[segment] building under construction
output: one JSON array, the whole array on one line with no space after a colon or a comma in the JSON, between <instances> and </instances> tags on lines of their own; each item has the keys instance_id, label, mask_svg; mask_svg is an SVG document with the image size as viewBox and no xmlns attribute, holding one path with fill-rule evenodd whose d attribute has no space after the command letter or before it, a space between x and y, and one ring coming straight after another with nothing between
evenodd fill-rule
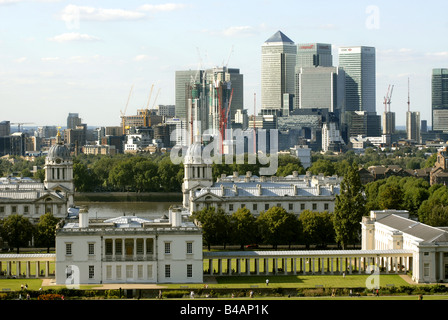
<instances>
[{"instance_id":1,"label":"building under construction","mask_svg":"<svg viewBox=\"0 0 448 320\"><path fill-rule=\"evenodd\" d=\"M237 109L243 109L243 81L238 69L229 69L226 67L221 67L198 72L190 78L190 82L185 83L185 116L188 123L189 138L189 142L192 143L196 136L203 138L208 135L207 139L219 139L221 142L232 137L225 137L226 130L230 128L233 119ZM176 108L177 113L180 108Z\"/></svg>"}]
</instances>

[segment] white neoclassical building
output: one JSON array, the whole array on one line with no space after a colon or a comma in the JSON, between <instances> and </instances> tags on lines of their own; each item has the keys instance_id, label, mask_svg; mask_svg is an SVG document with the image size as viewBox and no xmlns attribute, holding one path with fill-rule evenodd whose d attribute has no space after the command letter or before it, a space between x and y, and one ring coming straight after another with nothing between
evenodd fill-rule
<instances>
[{"instance_id":1,"label":"white neoclassical building","mask_svg":"<svg viewBox=\"0 0 448 320\"><path fill-rule=\"evenodd\" d=\"M28 218L33 222L38 221L39 217L47 212L51 212L56 218L64 218L67 214L67 210L74 205L73 162L67 147L62 143L60 135L58 134L58 139L56 144L51 147L45 160L45 179L43 183L24 178L0 178L0 219L8 217L9 215L18 214L22 215Z\"/></svg>"},{"instance_id":2,"label":"white neoclassical building","mask_svg":"<svg viewBox=\"0 0 448 320\"><path fill-rule=\"evenodd\" d=\"M296 171L291 175L285 177L269 176L257 176L248 171L245 175L240 175L236 172L232 175L222 175L214 183L212 175L212 166L202 155L203 146L199 142L195 142L188 148L184 160L183 205L192 212L208 207L222 208L226 212L231 214L240 208L247 207L255 216L275 206L281 207L298 215L303 211L308 210L321 212L325 211L334 212L335 199L340 191L340 183L342 178L337 176L327 177L320 175L314 176L309 173L305 175L298 175Z\"/></svg>"},{"instance_id":3,"label":"white neoclassical building","mask_svg":"<svg viewBox=\"0 0 448 320\"><path fill-rule=\"evenodd\" d=\"M405 250L410 252L412 257L408 263L410 264L407 269L412 270L412 280L418 283L427 283L444 282L448 281L448 228L436 227L429 226L409 218L409 213L406 211L387 210L383 211L371 211L370 216L366 217L362 220L362 250Z\"/></svg>"},{"instance_id":4,"label":"white neoclassical building","mask_svg":"<svg viewBox=\"0 0 448 320\"><path fill-rule=\"evenodd\" d=\"M87 212L80 211L78 219L67 223L56 230L56 283L69 285L84 284L129 283L199 283L203 282L202 247L202 231L193 223L188 221L188 214L181 208L170 208L169 218L151 220L130 216L124 216L110 219L100 222L89 221Z\"/></svg>"}]
</instances>

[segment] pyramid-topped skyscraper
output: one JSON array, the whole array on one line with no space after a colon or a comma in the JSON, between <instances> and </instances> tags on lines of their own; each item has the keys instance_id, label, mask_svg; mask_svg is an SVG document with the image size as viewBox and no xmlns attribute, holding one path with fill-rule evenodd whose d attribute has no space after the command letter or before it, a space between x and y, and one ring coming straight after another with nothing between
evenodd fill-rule
<instances>
[{"instance_id":1,"label":"pyramid-topped skyscraper","mask_svg":"<svg viewBox=\"0 0 448 320\"><path fill-rule=\"evenodd\" d=\"M294 77L296 60L297 48L293 41L283 33L278 31L266 40L262 46L261 86L261 104L262 112L276 111L280 111L287 106L289 99L294 95Z\"/></svg>"}]
</instances>

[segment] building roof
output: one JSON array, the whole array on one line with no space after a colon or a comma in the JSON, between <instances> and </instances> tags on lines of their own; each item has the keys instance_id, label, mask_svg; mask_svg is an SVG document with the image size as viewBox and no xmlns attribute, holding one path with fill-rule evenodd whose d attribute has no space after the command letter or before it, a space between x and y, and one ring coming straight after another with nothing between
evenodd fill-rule
<instances>
[{"instance_id":1,"label":"building roof","mask_svg":"<svg viewBox=\"0 0 448 320\"><path fill-rule=\"evenodd\" d=\"M291 43L293 44L294 42L284 34L280 31L278 31L268 39L264 42L267 43L278 42L287 43Z\"/></svg>"},{"instance_id":2,"label":"building roof","mask_svg":"<svg viewBox=\"0 0 448 320\"><path fill-rule=\"evenodd\" d=\"M440 242L448 242L448 232L440 228L434 227L409 219L399 216L400 215L391 214L377 220L380 223L391 228L395 229L399 231L420 239L425 242L431 242L429 243Z\"/></svg>"}]
</instances>

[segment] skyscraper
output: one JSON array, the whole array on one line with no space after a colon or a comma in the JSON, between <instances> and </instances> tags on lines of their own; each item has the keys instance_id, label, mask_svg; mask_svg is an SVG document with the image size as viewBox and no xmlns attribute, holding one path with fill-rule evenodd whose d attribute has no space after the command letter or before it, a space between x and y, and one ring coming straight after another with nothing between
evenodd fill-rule
<instances>
[{"instance_id":1,"label":"skyscraper","mask_svg":"<svg viewBox=\"0 0 448 320\"><path fill-rule=\"evenodd\" d=\"M295 71L297 48L293 41L279 30L262 44L261 79L261 110L267 110L282 111L284 102L290 100L285 98L285 93L292 96L294 93Z\"/></svg>"},{"instance_id":2,"label":"skyscraper","mask_svg":"<svg viewBox=\"0 0 448 320\"><path fill-rule=\"evenodd\" d=\"M432 130L437 131L443 131L448 132L448 68L439 68L437 69L433 69L432 74Z\"/></svg>"},{"instance_id":3,"label":"skyscraper","mask_svg":"<svg viewBox=\"0 0 448 320\"><path fill-rule=\"evenodd\" d=\"M346 90L346 96L345 111L365 111L369 113L376 113L376 67L375 48L373 47L357 46L355 47L343 47L339 48L339 66L344 69L346 76L346 82L345 86Z\"/></svg>"},{"instance_id":4,"label":"skyscraper","mask_svg":"<svg viewBox=\"0 0 448 320\"><path fill-rule=\"evenodd\" d=\"M417 143L420 143L420 123L421 125L420 116L420 112L415 112L407 111L406 114L406 123L407 139L409 140L413 140Z\"/></svg>"},{"instance_id":5,"label":"skyscraper","mask_svg":"<svg viewBox=\"0 0 448 320\"><path fill-rule=\"evenodd\" d=\"M296 68L309 67L314 67L318 66L329 67L333 66L332 55L332 48L331 44L315 43L307 43L303 44L297 44L297 57Z\"/></svg>"}]
</instances>

